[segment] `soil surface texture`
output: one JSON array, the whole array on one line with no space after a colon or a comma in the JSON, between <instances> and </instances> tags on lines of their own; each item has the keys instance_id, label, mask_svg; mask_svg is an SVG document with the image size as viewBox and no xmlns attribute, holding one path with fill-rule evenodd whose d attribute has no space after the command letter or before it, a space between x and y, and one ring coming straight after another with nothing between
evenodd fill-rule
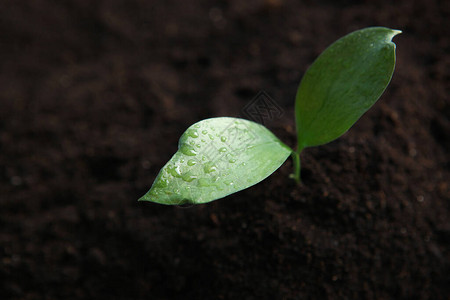
<instances>
[{"instance_id":1,"label":"soil surface texture","mask_svg":"<svg viewBox=\"0 0 450 300\"><path fill-rule=\"evenodd\" d=\"M1 0L0 11L0 299L420 299L450 299L450 119L450 1L440 0L357 1L347 0L151 1ZM187 127L201 119L220 116L253 117L242 113L261 90L268 94L278 110L260 120L289 146L295 147L294 97L302 75L315 58L336 39L352 31L369 26L384 26L404 31L393 40L397 45L397 65L391 84L378 102L342 138L321 147L309 148L302 153L302 186L288 178L293 169L291 160L260 184L209 204L187 207L167 206L137 201L150 187L158 172L176 151L178 139Z\"/></svg>"}]
</instances>

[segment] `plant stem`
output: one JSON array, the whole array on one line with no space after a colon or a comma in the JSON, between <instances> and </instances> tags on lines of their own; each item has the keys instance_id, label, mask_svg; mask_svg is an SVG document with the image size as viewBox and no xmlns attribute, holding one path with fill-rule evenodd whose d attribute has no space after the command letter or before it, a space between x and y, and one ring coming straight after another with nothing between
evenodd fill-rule
<instances>
[{"instance_id":1,"label":"plant stem","mask_svg":"<svg viewBox=\"0 0 450 300\"><path fill-rule=\"evenodd\" d=\"M292 178L294 178L297 183L301 183L300 172L301 165L300 162L300 152L294 152L294 150L291 154L293 161L294 169L294 173L292 174Z\"/></svg>"}]
</instances>

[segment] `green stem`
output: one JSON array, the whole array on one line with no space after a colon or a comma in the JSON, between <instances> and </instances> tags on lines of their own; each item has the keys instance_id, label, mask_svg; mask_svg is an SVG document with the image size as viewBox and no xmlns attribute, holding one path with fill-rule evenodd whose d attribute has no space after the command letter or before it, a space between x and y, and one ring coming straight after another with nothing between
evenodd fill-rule
<instances>
[{"instance_id":1,"label":"green stem","mask_svg":"<svg viewBox=\"0 0 450 300\"><path fill-rule=\"evenodd\" d=\"M300 153L298 152L294 152L294 150L291 154L293 161L294 169L294 173L292 174L292 178L294 178L297 183L301 183L300 172L301 165L300 162Z\"/></svg>"}]
</instances>

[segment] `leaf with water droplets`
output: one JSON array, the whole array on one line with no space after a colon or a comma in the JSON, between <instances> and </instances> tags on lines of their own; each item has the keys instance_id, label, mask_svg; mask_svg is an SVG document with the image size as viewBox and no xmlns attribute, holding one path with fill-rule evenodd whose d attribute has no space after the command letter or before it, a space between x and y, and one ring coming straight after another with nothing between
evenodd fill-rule
<instances>
[{"instance_id":1,"label":"leaf with water droplets","mask_svg":"<svg viewBox=\"0 0 450 300\"><path fill-rule=\"evenodd\" d=\"M177 205L189 203L196 204L209 202L226 196L254 185L266 178L282 165L292 151L289 147L284 144L265 127L254 122L236 118L221 117L203 120L189 127L179 140L178 150L165 166L160 171L151 188L140 200L172 205Z\"/></svg>"},{"instance_id":2,"label":"leaf with water droplets","mask_svg":"<svg viewBox=\"0 0 450 300\"><path fill-rule=\"evenodd\" d=\"M306 72L300 84L296 98L296 119L299 150L309 146L315 146L327 143L337 138L346 132L379 98L391 80L395 64L395 44L390 40L402 31L381 27L371 27L350 33L334 43L321 54Z\"/></svg>"}]
</instances>

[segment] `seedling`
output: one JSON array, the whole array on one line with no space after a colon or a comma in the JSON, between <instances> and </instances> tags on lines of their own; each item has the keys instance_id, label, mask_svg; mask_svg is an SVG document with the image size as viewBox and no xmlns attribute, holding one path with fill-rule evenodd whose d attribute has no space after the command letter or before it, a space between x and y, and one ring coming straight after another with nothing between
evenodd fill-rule
<instances>
[{"instance_id":1,"label":"seedling","mask_svg":"<svg viewBox=\"0 0 450 300\"><path fill-rule=\"evenodd\" d=\"M206 203L226 196L254 185L261 181L277 170L291 154L294 164L294 172L292 176L296 181L300 182L300 153L307 147L322 145L334 140L342 135L377 101L391 80L395 64L395 45L392 41L393 37L402 32L383 27L369 27L346 35L327 48L315 61L306 72L297 91L295 106L295 113L298 145L295 151L286 145L266 128L258 123L238 118L222 117L206 119L194 124L185 131L179 141L178 150L165 166L160 171L151 188L140 200L172 205Z\"/></svg>"}]
</instances>

